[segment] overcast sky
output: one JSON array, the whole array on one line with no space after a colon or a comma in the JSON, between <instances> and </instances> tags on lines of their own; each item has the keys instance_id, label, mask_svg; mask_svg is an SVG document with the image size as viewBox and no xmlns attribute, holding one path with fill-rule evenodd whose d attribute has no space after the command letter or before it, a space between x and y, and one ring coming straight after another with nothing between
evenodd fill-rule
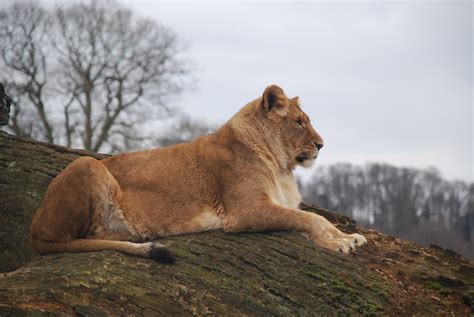
<instances>
[{"instance_id":1,"label":"overcast sky","mask_svg":"<svg viewBox=\"0 0 474 317\"><path fill-rule=\"evenodd\" d=\"M311 117L316 129L324 137L325 145L316 164L343 162L363 163L373 161L381 161L401 166L423 167L436 166L449 179L455 178L473 181L473 98L472 29L473 7L471 2L444 1L440 2L419 1L389 2L262 2L258 3L226 2L161 3L122 1L142 16L150 17L172 28L189 44L188 55L196 64L197 89L185 94L177 103L194 117L223 123L245 103L261 95L267 84L279 84L289 96L300 96L304 110Z\"/></svg>"},{"instance_id":2,"label":"overcast sky","mask_svg":"<svg viewBox=\"0 0 474 317\"><path fill-rule=\"evenodd\" d=\"M166 2L120 1L142 16L155 20L173 29L189 46L186 55L197 65L194 75L198 80L195 89L184 94L176 103L193 117L216 123L223 123L248 102L261 95L268 84L279 84L290 97L300 95L303 107L326 143L315 165L343 162L361 163L380 161L400 166L421 167L435 166L448 179L473 180L473 54L473 6L471 1L427 1L273 2ZM309 175L311 171L300 171L299 175Z\"/></svg>"}]
</instances>

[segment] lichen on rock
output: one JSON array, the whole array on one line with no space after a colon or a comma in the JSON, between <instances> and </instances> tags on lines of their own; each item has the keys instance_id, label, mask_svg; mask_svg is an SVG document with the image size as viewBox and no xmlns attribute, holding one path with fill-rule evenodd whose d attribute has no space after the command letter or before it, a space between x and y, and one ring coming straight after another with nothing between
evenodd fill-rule
<instances>
[{"instance_id":1,"label":"lichen on rock","mask_svg":"<svg viewBox=\"0 0 474 317\"><path fill-rule=\"evenodd\" d=\"M353 220L337 213L317 207L301 206L301 208L324 216L346 232L362 232L370 242L348 256L319 248L297 235L284 232L228 234L218 231L172 237L160 240L177 254L176 264L163 265L151 260L134 257L110 251L94 253L64 254L37 256L30 250L27 239L28 227L50 181L73 160L82 155L91 155L101 159L104 155L90 152L70 149L16 137L0 132L0 273L0 302L0 315L56 314L105 316L110 315L256 315L260 316L313 315L423 315L443 314L468 315L473 313L474 293L474 264L451 252L435 246L427 248L374 231L358 228Z\"/></svg>"}]
</instances>

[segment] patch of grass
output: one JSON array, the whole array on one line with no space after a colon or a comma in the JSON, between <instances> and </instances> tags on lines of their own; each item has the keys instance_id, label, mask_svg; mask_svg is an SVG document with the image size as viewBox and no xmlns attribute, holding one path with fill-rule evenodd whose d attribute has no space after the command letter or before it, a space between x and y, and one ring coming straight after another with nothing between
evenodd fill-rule
<instances>
[{"instance_id":1,"label":"patch of grass","mask_svg":"<svg viewBox=\"0 0 474 317\"><path fill-rule=\"evenodd\" d=\"M465 304L468 305L472 310L474 307L474 290L472 289L465 292L464 292L462 297Z\"/></svg>"},{"instance_id":2,"label":"patch of grass","mask_svg":"<svg viewBox=\"0 0 474 317\"><path fill-rule=\"evenodd\" d=\"M450 289L445 287L440 283L435 281L427 281L425 284L426 288L437 291L439 294L445 296L450 294L454 292Z\"/></svg>"}]
</instances>

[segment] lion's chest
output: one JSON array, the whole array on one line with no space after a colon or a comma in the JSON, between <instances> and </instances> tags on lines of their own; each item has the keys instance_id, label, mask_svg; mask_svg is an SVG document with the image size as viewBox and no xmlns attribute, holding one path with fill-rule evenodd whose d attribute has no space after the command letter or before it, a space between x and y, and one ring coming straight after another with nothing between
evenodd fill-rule
<instances>
[{"instance_id":1,"label":"lion's chest","mask_svg":"<svg viewBox=\"0 0 474 317\"><path fill-rule=\"evenodd\" d=\"M277 203L286 207L293 208L297 208L301 201L301 195L298 190L296 182L293 175L283 174L278 177L275 183L275 187L273 196L273 200Z\"/></svg>"}]
</instances>

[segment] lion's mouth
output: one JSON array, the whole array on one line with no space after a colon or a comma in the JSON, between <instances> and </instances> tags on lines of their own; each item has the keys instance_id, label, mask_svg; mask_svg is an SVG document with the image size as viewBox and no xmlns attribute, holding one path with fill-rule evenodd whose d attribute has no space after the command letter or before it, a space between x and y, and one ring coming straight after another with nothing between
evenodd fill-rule
<instances>
[{"instance_id":1,"label":"lion's mouth","mask_svg":"<svg viewBox=\"0 0 474 317\"><path fill-rule=\"evenodd\" d=\"M317 157L317 155L313 156L315 157L311 157L308 155L304 154L302 155L298 155L296 158L297 161L301 163L307 160L312 159L316 159Z\"/></svg>"},{"instance_id":2,"label":"lion's mouth","mask_svg":"<svg viewBox=\"0 0 474 317\"><path fill-rule=\"evenodd\" d=\"M310 155L305 154L301 154L296 157L296 161L299 163L302 163L308 160L315 160L317 157L317 155L315 155L312 157L308 156Z\"/></svg>"},{"instance_id":3,"label":"lion's mouth","mask_svg":"<svg viewBox=\"0 0 474 317\"><path fill-rule=\"evenodd\" d=\"M296 160L300 163L302 163L308 159L309 158L305 155L298 155L296 158Z\"/></svg>"}]
</instances>

